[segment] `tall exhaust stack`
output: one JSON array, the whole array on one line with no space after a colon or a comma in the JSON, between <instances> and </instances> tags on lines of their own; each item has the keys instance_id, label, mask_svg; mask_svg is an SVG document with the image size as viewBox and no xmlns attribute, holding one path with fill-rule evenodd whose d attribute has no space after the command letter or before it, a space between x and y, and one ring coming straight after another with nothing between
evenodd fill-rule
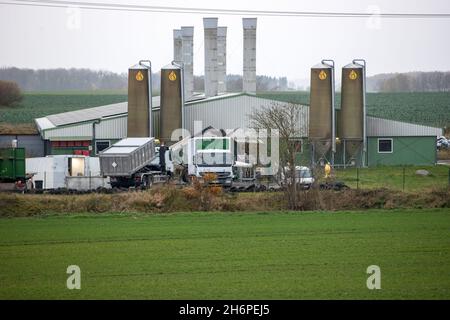
<instances>
[{"instance_id":1,"label":"tall exhaust stack","mask_svg":"<svg viewBox=\"0 0 450 320\"><path fill-rule=\"evenodd\" d=\"M243 18L243 35L244 39L243 52L243 92L252 93L256 93L256 34L257 18Z\"/></svg>"},{"instance_id":2,"label":"tall exhaust stack","mask_svg":"<svg viewBox=\"0 0 450 320\"><path fill-rule=\"evenodd\" d=\"M181 27L182 41L182 60L181 60L184 64L184 80L185 100L187 101L191 99L193 95L194 91L194 86L193 63L193 43L194 27Z\"/></svg>"},{"instance_id":3,"label":"tall exhaust stack","mask_svg":"<svg viewBox=\"0 0 450 320\"><path fill-rule=\"evenodd\" d=\"M205 74L204 78L205 92L205 96L208 97L216 96L218 92L217 65L217 28L218 18L203 18L204 32L205 61Z\"/></svg>"},{"instance_id":4,"label":"tall exhaust stack","mask_svg":"<svg viewBox=\"0 0 450 320\"><path fill-rule=\"evenodd\" d=\"M148 137L152 136L152 118L151 110L152 106L151 102L152 98L151 91L151 65L149 61L145 61L149 64L145 65L143 60L140 63L129 68L128 77L128 106L127 129L127 137Z\"/></svg>"},{"instance_id":5,"label":"tall exhaust stack","mask_svg":"<svg viewBox=\"0 0 450 320\"><path fill-rule=\"evenodd\" d=\"M217 27L217 50L218 82L218 93L222 93L226 92L226 45L227 27Z\"/></svg>"},{"instance_id":6,"label":"tall exhaust stack","mask_svg":"<svg viewBox=\"0 0 450 320\"><path fill-rule=\"evenodd\" d=\"M183 57L182 40L182 30L176 29L173 30L173 35L174 45L173 47L174 51L173 56L173 60L178 61L182 61Z\"/></svg>"}]
</instances>

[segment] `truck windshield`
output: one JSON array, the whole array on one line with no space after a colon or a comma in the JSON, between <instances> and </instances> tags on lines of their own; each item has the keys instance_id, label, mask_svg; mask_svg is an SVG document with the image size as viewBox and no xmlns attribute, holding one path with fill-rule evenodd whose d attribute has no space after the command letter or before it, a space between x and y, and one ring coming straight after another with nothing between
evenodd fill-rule
<instances>
[{"instance_id":1,"label":"truck windshield","mask_svg":"<svg viewBox=\"0 0 450 320\"><path fill-rule=\"evenodd\" d=\"M197 153L195 158L197 166L211 166L209 167L218 166L231 166L233 163L233 161L231 153L225 152L200 152L202 153Z\"/></svg>"},{"instance_id":2,"label":"truck windshield","mask_svg":"<svg viewBox=\"0 0 450 320\"><path fill-rule=\"evenodd\" d=\"M201 139L196 140L196 149L199 150L229 150L230 146L229 145L229 139L225 138L205 138Z\"/></svg>"}]
</instances>

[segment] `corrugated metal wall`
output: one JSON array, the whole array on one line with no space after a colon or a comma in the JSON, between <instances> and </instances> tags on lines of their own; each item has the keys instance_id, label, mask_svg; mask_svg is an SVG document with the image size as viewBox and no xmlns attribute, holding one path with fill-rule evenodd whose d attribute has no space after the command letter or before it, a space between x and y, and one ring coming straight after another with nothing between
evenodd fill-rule
<instances>
[{"instance_id":1,"label":"corrugated metal wall","mask_svg":"<svg viewBox=\"0 0 450 320\"><path fill-rule=\"evenodd\" d=\"M439 136L443 134L443 129L426 126L391 120L378 118L374 117L367 117L367 136L371 137L396 136Z\"/></svg>"},{"instance_id":2,"label":"corrugated metal wall","mask_svg":"<svg viewBox=\"0 0 450 320\"><path fill-rule=\"evenodd\" d=\"M272 105L273 103L280 104L286 104L285 102L281 102L245 95L220 99L219 98L205 102L192 103L186 106L186 111L185 111L187 130L194 134L194 121L202 121L202 127L212 126L219 129L249 128L251 122L248 115L251 114L254 109L258 109ZM301 106L298 127L301 137L306 137L308 132L308 127L309 107L305 106Z\"/></svg>"},{"instance_id":3,"label":"corrugated metal wall","mask_svg":"<svg viewBox=\"0 0 450 320\"><path fill-rule=\"evenodd\" d=\"M127 117L119 117L115 118L103 120L102 119L101 123L96 126L96 139L121 139L127 137Z\"/></svg>"},{"instance_id":4,"label":"corrugated metal wall","mask_svg":"<svg viewBox=\"0 0 450 320\"><path fill-rule=\"evenodd\" d=\"M286 103L248 95L239 95L228 97L216 97L203 102L194 102L188 103L185 107L185 112L187 128L194 135L194 121L202 121L203 127L212 126L216 128L225 129L248 128L250 125L250 120L248 116L254 109L258 109L265 106L269 106L274 103L279 104ZM367 133L368 137L387 136L433 136L442 135L442 129L396 121L371 117L367 117ZM44 140L92 140L92 122L85 122L72 125L59 127L54 129L44 130ZM104 119L100 123L96 125L96 139L121 139L126 137L127 127L127 115ZM308 137L309 106L301 106L298 127L299 132L301 133L300 137ZM157 109L153 111L153 136L159 137L159 116L160 110Z\"/></svg>"},{"instance_id":5,"label":"corrugated metal wall","mask_svg":"<svg viewBox=\"0 0 450 320\"><path fill-rule=\"evenodd\" d=\"M436 137L396 137L390 136L387 138L392 138L392 153L378 153L378 137L372 137L368 138L368 152L367 157L369 166L390 165L433 165L437 162L436 155Z\"/></svg>"},{"instance_id":6,"label":"corrugated metal wall","mask_svg":"<svg viewBox=\"0 0 450 320\"><path fill-rule=\"evenodd\" d=\"M87 122L85 123L77 124L69 126L52 129L44 131L44 139L49 140L92 140L93 127L92 122ZM96 124L96 139L120 139L126 137L127 131L127 116L105 119L98 124Z\"/></svg>"},{"instance_id":7,"label":"corrugated metal wall","mask_svg":"<svg viewBox=\"0 0 450 320\"><path fill-rule=\"evenodd\" d=\"M152 113L152 124L153 136L157 138L161 137L160 136L160 109L154 109Z\"/></svg>"},{"instance_id":8,"label":"corrugated metal wall","mask_svg":"<svg viewBox=\"0 0 450 320\"><path fill-rule=\"evenodd\" d=\"M92 136L92 123L84 123L70 126L62 127L57 127L57 128L44 131L44 139L47 140L86 140L90 140Z\"/></svg>"}]
</instances>

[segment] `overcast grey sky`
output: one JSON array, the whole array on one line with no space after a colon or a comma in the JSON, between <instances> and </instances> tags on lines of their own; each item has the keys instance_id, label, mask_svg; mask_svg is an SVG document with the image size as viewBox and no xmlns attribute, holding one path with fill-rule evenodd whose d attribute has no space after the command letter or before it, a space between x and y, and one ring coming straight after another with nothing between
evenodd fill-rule
<instances>
[{"instance_id":1,"label":"overcast grey sky","mask_svg":"<svg viewBox=\"0 0 450 320\"><path fill-rule=\"evenodd\" d=\"M170 62L173 56L172 30L181 26L194 26L194 74L203 74L204 53L202 17L207 16L218 16L220 25L228 27L227 73L242 74L242 16L161 13L89 10L81 9L79 16L75 9L29 7L0 4L0 65L33 68L46 68L69 67L111 70L117 72L126 72L128 67L141 59L151 59L155 72L162 66ZM393 19L337 18L285 17L258 17L257 40L257 73L275 76L286 76L291 79L308 78L310 67L324 58L333 58L339 68L354 58L365 58L368 63L368 75L387 72L450 70L449 43L450 19ZM410 1L405 0L393 1L385 0L309 1L275 0L244 1L240 0L212 1L203 0L193 1L166 0L162 1L138 1L113 0L108 2L128 3L170 6L287 11L314 11L373 12L450 13L450 0Z\"/></svg>"}]
</instances>

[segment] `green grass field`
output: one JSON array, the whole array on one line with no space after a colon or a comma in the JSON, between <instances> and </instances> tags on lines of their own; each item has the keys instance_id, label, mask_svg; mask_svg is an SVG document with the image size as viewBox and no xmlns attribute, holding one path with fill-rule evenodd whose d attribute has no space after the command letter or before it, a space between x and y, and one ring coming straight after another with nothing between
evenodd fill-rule
<instances>
[{"instance_id":1,"label":"green grass field","mask_svg":"<svg viewBox=\"0 0 450 320\"><path fill-rule=\"evenodd\" d=\"M450 209L436 210L368 211L363 212L243 213L202 213L159 215L110 215L102 216L88 215L30 218L0 219L0 299L56 299L105 298L124 299L344 299L356 298L367 299L450 299ZM81 269L81 290L67 290L66 285L66 269L68 265L78 265ZM366 285L368 265L378 265L381 269L381 290L367 290Z\"/></svg>"},{"instance_id":2,"label":"green grass field","mask_svg":"<svg viewBox=\"0 0 450 320\"><path fill-rule=\"evenodd\" d=\"M89 92L60 92L38 93L28 93L24 95L24 99L19 105L11 107L0 107L0 122L16 124L23 123L32 123L35 118L43 117L48 115L99 106L127 101L127 93L111 91Z\"/></svg>"},{"instance_id":3,"label":"green grass field","mask_svg":"<svg viewBox=\"0 0 450 320\"><path fill-rule=\"evenodd\" d=\"M402 121L413 122L440 127L450 127L450 92L420 92L418 93L367 93L367 106L369 115ZM18 106L0 109L0 123L32 123L33 119L57 113L127 101L127 91L102 90L102 91L31 92L26 94L24 100ZM263 92L257 94L264 97L305 104L309 104L309 92L290 91L288 92ZM340 95L339 92L336 96L336 104L340 106Z\"/></svg>"},{"instance_id":4,"label":"green grass field","mask_svg":"<svg viewBox=\"0 0 450 320\"><path fill-rule=\"evenodd\" d=\"M367 111L368 115L390 119L439 127L450 127L450 92L416 92L412 93L367 93ZM290 92L273 92L259 93L258 95L264 97L277 99L285 101L309 105L309 92L301 92L294 91ZM336 105L340 107L340 93L336 93Z\"/></svg>"},{"instance_id":5,"label":"green grass field","mask_svg":"<svg viewBox=\"0 0 450 320\"><path fill-rule=\"evenodd\" d=\"M335 169L334 174L337 180L342 181L350 187L354 189L358 187L364 189L388 188L394 190L398 190L411 191L430 190L435 188L440 189L450 186L450 167L443 165L437 165L435 166L404 166L384 166L355 169L357 168ZM429 176L422 176L415 174L418 169L424 169L431 173Z\"/></svg>"}]
</instances>

